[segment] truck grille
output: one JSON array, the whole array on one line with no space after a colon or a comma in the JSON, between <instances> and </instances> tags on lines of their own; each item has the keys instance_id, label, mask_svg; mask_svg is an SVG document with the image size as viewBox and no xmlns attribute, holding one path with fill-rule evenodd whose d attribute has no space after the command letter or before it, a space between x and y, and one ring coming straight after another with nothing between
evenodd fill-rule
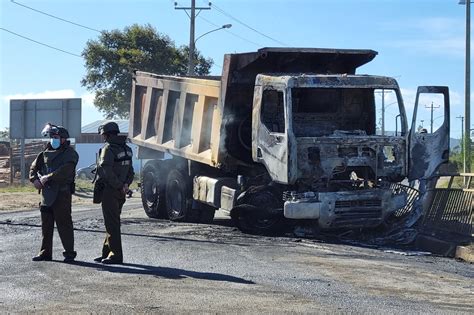
<instances>
[{"instance_id":1,"label":"truck grille","mask_svg":"<svg viewBox=\"0 0 474 315\"><path fill-rule=\"evenodd\" d=\"M370 207L368 208L375 207L381 207L382 202L380 201L382 200L375 200L371 199L373 200L344 200L336 201L335 204L335 209L342 208L365 207Z\"/></svg>"},{"instance_id":2,"label":"truck grille","mask_svg":"<svg viewBox=\"0 0 474 315\"><path fill-rule=\"evenodd\" d=\"M369 199L365 200L340 200L335 202L335 216L336 216L331 225L333 227L343 226L345 227L349 226L354 227L369 227L378 225L382 219L382 201L375 199Z\"/></svg>"}]
</instances>

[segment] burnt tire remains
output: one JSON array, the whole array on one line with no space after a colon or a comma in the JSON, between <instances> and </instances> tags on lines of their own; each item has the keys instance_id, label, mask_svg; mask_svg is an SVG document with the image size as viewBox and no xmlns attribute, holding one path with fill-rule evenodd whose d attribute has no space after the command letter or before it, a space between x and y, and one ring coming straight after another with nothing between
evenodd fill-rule
<instances>
[{"instance_id":1,"label":"burnt tire remains","mask_svg":"<svg viewBox=\"0 0 474 315\"><path fill-rule=\"evenodd\" d=\"M233 208L231 212L231 216L236 225L242 232L251 234L266 235L270 235L281 234L285 220L283 214L281 202L278 199L270 190L262 189L258 191L251 192L244 197L241 204Z\"/></svg>"}]
</instances>

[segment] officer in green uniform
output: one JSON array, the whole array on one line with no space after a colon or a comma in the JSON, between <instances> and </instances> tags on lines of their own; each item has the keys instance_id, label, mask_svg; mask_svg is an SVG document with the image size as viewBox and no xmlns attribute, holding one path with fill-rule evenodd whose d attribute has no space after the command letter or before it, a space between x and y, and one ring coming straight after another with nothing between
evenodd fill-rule
<instances>
[{"instance_id":1,"label":"officer in green uniform","mask_svg":"<svg viewBox=\"0 0 474 315\"><path fill-rule=\"evenodd\" d=\"M126 136L119 136L119 126L114 122L109 122L100 126L98 131L103 137L105 144L99 152L99 156L96 173L97 178L94 189L94 203L101 203L105 226L106 231L106 235L102 250L102 255L93 260L107 264L119 264L123 263L123 259L120 224L120 215L129 187L133 180L134 174L132 163L132 158L133 154L131 148L126 143Z\"/></svg>"},{"instance_id":2,"label":"officer in green uniform","mask_svg":"<svg viewBox=\"0 0 474 315\"><path fill-rule=\"evenodd\" d=\"M70 145L68 129L48 123L41 133L45 137L50 137L50 141L47 145L46 149L40 153L38 155L31 165L29 174L29 178L35 187L40 191L42 196L40 205L42 229L42 242L39 254L31 259L34 261L48 261L52 260L52 254L54 223L56 222L58 232L64 248L63 256L65 262L71 262L75 259L73 227L71 212L71 196L74 191L74 186L75 170L79 157L75 150Z\"/></svg>"}]
</instances>

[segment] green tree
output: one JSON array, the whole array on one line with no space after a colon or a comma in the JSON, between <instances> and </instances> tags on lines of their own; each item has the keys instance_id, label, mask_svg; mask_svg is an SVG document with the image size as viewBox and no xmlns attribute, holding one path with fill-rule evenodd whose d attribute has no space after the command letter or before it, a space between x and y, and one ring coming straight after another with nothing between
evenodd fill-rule
<instances>
[{"instance_id":1,"label":"green tree","mask_svg":"<svg viewBox=\"0 0 474 315\"><path fill-rule=\"evenodd\" d=\"M6 141L10 139L10 135L9 128L7 127L4 128L6 129L0 130L0 140L5 141Z\"/></svg>"},{"instance_id":2,"label":"green tree","mask_svg":"<svg viewBox=\"0 0 474 315\"><path fill-rule=\"evenodd\" d=\"M187 72L188 54L189 50L187 46L176 47L174 43L168 36L158 33L155 28L150 25L141 26L136 24L125 28L123 31L117 30L102 32L98 39L88 41L82 54L85 60L86 74L80 83L88 89L95 92L94 105L109 118L128 118L131 95L132 77L133 71L137 70L161 74L176 75L183 75ZM197 52L194 57L196 61L195 71L196 75L207 75L213 63L212 59L206 59Z\"/></svg>"}]
</instances>

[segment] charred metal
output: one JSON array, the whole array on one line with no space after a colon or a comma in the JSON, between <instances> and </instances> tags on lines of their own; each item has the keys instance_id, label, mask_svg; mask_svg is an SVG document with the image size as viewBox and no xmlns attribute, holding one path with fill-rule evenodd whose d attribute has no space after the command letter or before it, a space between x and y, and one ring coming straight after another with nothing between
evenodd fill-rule
<instances>
[{"instance_id":1,"label":"charred metal","mask_svg":"<svg viewBox=\"0 0 474 315\"><path fill-rule=\"evenodd\" d=\"M147 211L177 220L196 218L196 212L209 214L217 209L228 210L243 231L264 232L281 226L285 219L314 219L321 228L366 228L378 226L405 206L409 197L408 190L394 190L392 186L407 178L425 183L447 159L449 143L449 93L447 87L419 87L413 121L409 129L401 92L395 78L356 74L356 69L374 58L377 53L371 50L300 49L264 48L257 52L225 55L222 77L176 77L137 72L133 81L130 140L141 148L142 157L151 158L154 151L171 154L171 162L158 157L146 164L153 176L144 177L150 187L156 187L144 202ZM442 94L444 101L444 123L433 133L418 133L415 124L419 97L423 93ZM391 92L391 106L399 113L394 117L396 128L394 132L386 132L378 117L379 97ZM173 190L166 188L172 183Z\"/></svg>"}]
</instances>

